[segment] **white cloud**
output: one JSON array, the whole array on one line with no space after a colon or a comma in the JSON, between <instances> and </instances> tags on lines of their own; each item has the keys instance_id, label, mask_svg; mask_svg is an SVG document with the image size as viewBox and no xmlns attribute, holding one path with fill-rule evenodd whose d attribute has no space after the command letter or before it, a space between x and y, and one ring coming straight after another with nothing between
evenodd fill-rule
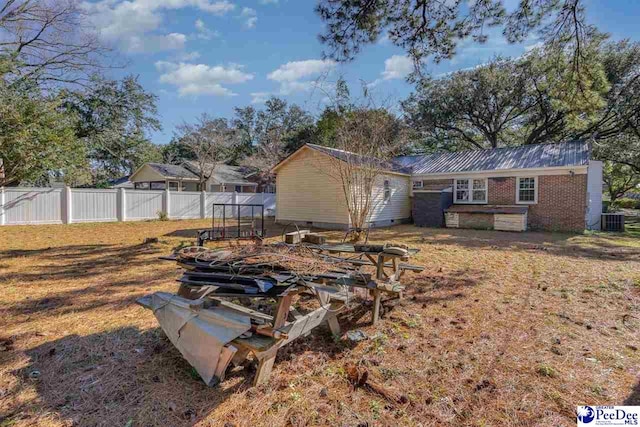
<instances>
[{"instance_id":1,"label":"white cloud","mask_svg":"<svg viewBox=\"0 0 640 427\"><path fill-rule=\"evenodd\" d=\"M382 36L378 39L377 44L382 45L386 45L390 44L391 41L389 37L388 33L385 32Z\"/></svg>"},{"instance_id":2,"label":"white cloud","mask_svg":"<svg viewBox=\"0 0 640 427\"><path fill-rule=\"evenodd\" d=\"M210 66L205 64L192 64L183 62L177 63L165 61L159 61L154 64L156 68L161 74L159 82L173 85L177 87L180 96L191 95L196 96L200 95L231 96L236 94L230 90L221 84L238 84L253 79L253 75L243 71L240 65L234 64Z\"/></svg>"},{"instance_id":3,"label":"white cloud","mask_svg":"<svg viewBox=\"0 0 640 427\"><path fill-rule=\"evenodd\" d=\"M280 85L278 95L289 95L293 93L305 92L313 88L326 87L327 83L314 80L315 78L319 77L323 74L331 72L337 65L335 61L329 60L312 60L295 61L289 62L282 65L277 69L267 75L268 79L278 82Z\"/></svg>"},{"instance_id":4,"label":"white cloud","mask_svg":"<svg viewBox=\"0 0 640 427\"><path fill-rule=\"evenodd\" d=\"M389 58L385 60L385 68L382 73L382 77L384 80L399 79L403 79L405 78L414 71L414 65L412 60L408 56L394 55Z\"/></svg>"},{"instance_id":5,"label":"white cloud","mask_svg":"<svg viewBox=\"0 0 640 427\"><path fill-rule=\"evenodd\" d=\"M330 60L305 60L301 61L297 61L289 62L280 66L279 68L268 74L268 78L275 81L281 82L290 81L288 82L299 80L306 77L317 75L330 71L335 68L337 62Z\"/></svg>"},{"instance_id":6,"label":"white cloud","mask_svg":"<svg viewBox=\"0 0 640 427\"><path fill-rule=\"evenodd\" d=\"M197 38L205 40L209 40L220 35L220 33L216 31L210 30L206 25L202 19L199 18L195 21L196 35Z\"/></svg>"},{"instance_id":7,"label":"white cloud","mask_svg":"<svg viewBox=\"0 0 640 427\"><path fill-rule=\"evenodd\" d=\"M201 54L196 51L192 51L194 52L184 52L176 56L176 59L181 62L186 62L193 61L200 58Z\"/></svg>"},{"instance_id":8,"label":"white cloud","mask_svg":"<svg viewBox=\"0 0 640 427\"><path fill-rule=\"evenodd\" d=\"M272 95L268 92L254 92L250 94L252 98L251 103L254 104L262 104L266 102L269 98Z\"/></svg>"},{"instance_id":9,"label":"white cloud","mask_svg":"<svg viewBox=\"0 0 640 427\"><path fill-rule=\"evenodd\" d=\"M130 53L153 52L167 50L181 50L184 48L187 38L187 36L181 33L172 33L165 35L151 35L142 37L135 35L131 35L127 41L128 43L127 48Z\"/></svg>"},{"instance_id":10,"label":"white cloud","mask_svg":"<svg viewBox=\"0 0 640 427\"><path fill-rule=\"evenodd\" d=\"M216 15L223 15L233 10L236 6L227 0L103 0L96 2L84 2L80 5L89 16L90 23L95 27L98 34L105 41L113 43L124 51L135 52L171 49L179 48L180 40L171 34L159 34L155 33L162 25L164 18L164 12L168 10L176 10L189 7ZM159 37L164 37L167 44Z\"/></svg>"},{"instance_id":11,"label":"white cloud","mask_svg":"<svg viewBox=\"0 0 640 427\"><path fill-rule=\"evenodd\" d=\"M249 29L254 28L255 28L258 19L256 10L248 7L244 7L241 12L240 16L245 19L244 26Z\"/></svg>"},{"instance_id":12,"label":"white cloud","mask_svg":"<svg viewBox=\"0 0 640 427\"><path fill-rule=\"evenodd\" d=\"M259 3L263 5L274 4L278 4L279 2L279 0L259 0Z\"/></svg>"},{"instance_id":13,"label":"white cloud","mask_svg":"<svg viewBox=\"0 0 640 427\"><path fill-rule=\"evenodd\" d=\"M369 87L374 87L387 80L400 79L404 79L411 73L414 71L414 65L412 60L408 56L394 55L385 60L385 68L381 73L381 77L368 84Z\"/></svg>"}]
</instances>

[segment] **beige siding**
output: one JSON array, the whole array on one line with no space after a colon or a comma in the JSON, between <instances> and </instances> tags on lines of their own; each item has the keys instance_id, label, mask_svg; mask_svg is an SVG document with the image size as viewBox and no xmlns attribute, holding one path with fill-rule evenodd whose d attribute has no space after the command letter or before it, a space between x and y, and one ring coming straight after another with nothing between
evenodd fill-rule
<instances>
[{"instance_id":1,"label":"beige siding","mask_svg":"<svg viewBox=\"0 0 640 427\"><path fill-rule=\"evenodd\" d=\"M291 221L327 223L348 225L349 217L344 201L342 189L338 181L330 175L332 160L326 156L306 147L277 170L276 186L277 220L281 222Z\"/></svg>"},{"instance_id":2,"label":"beige siding","mask_svg":"<svg viewBox=\"0 0 640 427\"><path fill-rule=\"evenodd\" d=\"M373 222L397 220L410 218L411 214L410 189L410 178L407 176L403 176L387 174L377 178L372 197L372 209L369 220ZM384 201L384 180L389 180L391 193L389 201Z\"/></svg>"},{"instance_id":3,"label":"beige siding","mask_svg":"<svg viewBox=\"0 0 640 427\"><path fill-rule=\"evenodd\" d=\"M133 182L162 181L165 181L166 178L147 165L143 165L140 169L135 175L131 177L130 181Z\"/></svg>"}]
</instances>

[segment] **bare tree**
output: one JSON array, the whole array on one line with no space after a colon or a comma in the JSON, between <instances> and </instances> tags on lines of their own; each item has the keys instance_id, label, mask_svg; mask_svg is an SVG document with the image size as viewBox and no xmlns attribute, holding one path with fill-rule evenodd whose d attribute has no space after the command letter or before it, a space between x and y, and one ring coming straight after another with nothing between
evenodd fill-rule
<instances>
[{"instance_id":1,"label":"bare tree","mask_svg":"<svg viewBox=\"0 0 640 427\"><path fill-rule=\"evenodd\" d=\"M235 145L236 132L228 126L226 119L218 118L212 118L205 113L194 124L186 123L177 126L176 131L176 138L186 149L192 153L195 160L192 162L196 167L199 178L200 189L206 188L206 183L213 174L218 164L227 160L230 153L230 149Z\"/></svg>"},{"instance_id":2,"label":"bare tree","mask_svg":"<svg viewBox=\"0 0 640 427\"><path fill-rule=\"evenodd\" d=\"M351 227L357 230L352 234L355 240L360 239L360 230L366 228L375 205L390 197L392 188L384 185L385 175L398 170L398 165L392 162L392 158L401 153L405 147L406 140L406 131L400 120L383 109L372 109L365 107L356 107L344 113L337 128L334 144L335 148L325 148L330 151L330 167L321 170L338 182L342 191L346 207L349 213Z\"/></svg>"},{"instance_id":3,"label":"bare tree","mask_svg":"<svg viewBox=\"0 0 640 427\"><path fill-rule=\"evenodd\" d=\"M10 57L16 64L13 79L27 78L48 84L84 84L90 75L103 67L102 63L110 50L101 44L95 31L87 24L88 20L86 14L77 0L5 0L0 7L0 54Z\"/></svg>"}]
</instances>

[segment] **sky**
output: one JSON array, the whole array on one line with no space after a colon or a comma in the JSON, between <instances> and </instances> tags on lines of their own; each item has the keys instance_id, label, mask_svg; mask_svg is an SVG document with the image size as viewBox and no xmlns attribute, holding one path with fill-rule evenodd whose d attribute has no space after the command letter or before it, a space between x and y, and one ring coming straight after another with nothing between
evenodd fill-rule
<instances>
[{"instance_id":1,"label":"sky","mask_svg":"<svg viewBox=\"0 0 640 427\"><path fill-rule=\"evenodd\" d=\"M204 112L216 117L233 117L233 107L253 105L258 109L271 94L297 104L317 115L322 110L332 83L341 75L353 91L367 84L376 100L391 108L411 93L413 86L404 80L412 70L411 62L402 51L383 37L377 43L365 47L353 62L342 64L322 59L323 46L317 38L324 26L314 11L315 0L96 0L83 3L102 40L113 47L125 67L110 70L110 78L120 78L128 74L136 75L146 90L159 96L157 104L163 130L150 134L153 143L164 144L171 140L175 126L185 121L193 121ZM611 35L612 39L640 39L640 27L636 24L640 13L640 0L585 0L588 21ZM489 41L483 45L463 41L455 58L436 64L428 64L428 71L435 76L481 64L497 55L517 57L540 42L533 34L525 43L513 45L507 43L498 31L490 33ZM506 0L507 9L517 0ZM318 86L319 76L325 84Z\"/></svg>"}]
</instances>

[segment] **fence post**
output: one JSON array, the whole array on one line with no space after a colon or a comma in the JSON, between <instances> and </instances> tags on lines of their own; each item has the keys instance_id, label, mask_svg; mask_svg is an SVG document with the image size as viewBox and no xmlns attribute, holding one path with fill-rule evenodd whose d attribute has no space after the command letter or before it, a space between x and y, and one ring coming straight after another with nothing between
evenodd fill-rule
<instances>
[{"instance_id":1,"label":"fence post","mask_svg":"<svg viewBox=\"0 0 640 427\"><path fill-rule=\"evenodd\" d=\"M170 198L170 191L168 187L164 190L163 197L163 209L166 214L166 218L170 218L170 203L171 205Z\"/></svg>"},{"instance_id":2,"label":"fence post","mask_svg":"<svg viewBox=\"0 0 640 427\"><path fill-rule=\"evenodd\" d=\"M117 220L121 222L126 221L126 197L125 188L118 188L117 197Z\"/></svg>"},{"instance_id":3,"label":"fence post","mask_svg":"<svg viewBox=\"0 0 640 427\"><path fill-rule=\"evenodd\" d=\"M5 225L6 223L6 219L5 200L5 189L4 187L0 187L0 225Z\"/></svg>"},{"instance_id":4,"label":"fence post","mask_svg":"<svg viewBox=\"0 0 640 427\"><path fill-rule=\"evenodd\" d=\"M231 203L233 204L237 204L238 202L238 193L234 190L232 194L232 199ZM235 217L236 213L236 209L232 209L232 217Z\"/></svg>"},{"instance_id":5,"label":"fence post","mask_svg":"<svg viewBox=\"0 0 640 427\"><path fill-rule=\"evenodd\" d=\"M207 198L206 191L202 190L200 194L200 218L202 219L206 218L206 200Z\"/></svg>"},{"instance_id":6,"label":"fence post","mask_svg":"<svg viewBox=\"0 0 640 427\"><path fill-rule=\"evenodd\" d=\"M62 207L61 205L62 220L63 224L68 224L72 223L72 192L70 186L65 186L62 193L61 198Z\"/></svg>"}]
</instances>

